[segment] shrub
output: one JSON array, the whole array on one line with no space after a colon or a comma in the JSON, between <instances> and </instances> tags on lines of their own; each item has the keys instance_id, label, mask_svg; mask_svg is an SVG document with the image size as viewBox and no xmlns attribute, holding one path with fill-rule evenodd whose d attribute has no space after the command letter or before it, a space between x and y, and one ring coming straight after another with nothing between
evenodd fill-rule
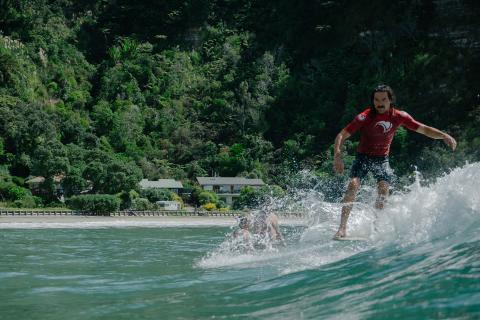
<instances>
[{"instance_id":1,"label":"shrub","mask_svg":"<svg viewBox=\"0 0 480 320\"><path fill-rule=\"evenodd\" d=\"M12 182L19 186L24 186L24 181L25 179L21 177L13 176L11 176L11 178Z\"/></svg>"},{"instance_id":2,"label":"shrub","mask_svg":"<svg viewBox=\"0 0 480 320\"><path fill-rule=\"evenodd\" d=\"M201 207L208 211L216 210L217 208L215 204L213 203L207 203L205 204Z\"/></svg>"},{"instance_id":3,"label":"shrub","mask_svg":"<svg viewBox=\"0 0 480 320\"><path fill-rule=\"evenodd\" d=\"M154 203L158 201L171 201L176 200L174 196L176 194L167 189L156 189L150 188L148 189L141 190L140 194L141 194L142 198L147 198L150 202Z\"/></svg>"},{"instance_id":4,"label":"shrub","mask_svg":"<svg viewBox=\"0 0 480 320\"><path fill-rule=\"evenodd\" d=\"M225 201L223 200L218 200L216 204L217 208L224 208L228 207Z\"/></svg>"},{"instance_id":5,"label":"shrub","mask_svg":"<svg viewBox=\"0 0 480 320\"><path fill-rule=\"evenodd\" d=\"M199 186L195 185L191 188L190 201L191 203L198 206L199 205L201 205L199 197L202 192L205 191Z\"/></svg>"},{"instance_id":6,"label":"shrub","mask_svg":"<svg viewBox=\"0 0 480 320\"><path fill-rule=\"evenodd\" d=\"M175 201L179 203L180 203L180 208L184 209L184 202L182 198L177 194L173 192L172 191L173 196L171 197L173 197L173 201Z\"/></svg>"},{"instance_id":7,"label":"shrub","mask_svg":"<svg viewBox=\"0 0 480 320\"><path fill-rule=\"evenodd\" d=\"M273 185L267 185L258 189L248 186L243 188L240 193L240 197L237 198L234 203L233 208L238 210L244 208L256 208L268 199L274 198L280 198L284 196L284 192L279 186Z\"/></svg>"},{"instance_id":8,"label":"shrub","mask_svg":"<svg viewBox=\"0 0 480 320\"><path fill-rule=\"evenodd\" d=\"M38 197L28 196L25 197L14 201L13 203L14 207L21 208L33 208L37 207L37 202L35 198L39 198Z\"/></svg>"},{"instance_id":9,"label":"shrub","mask_svg":"<svg viewBox=\"0 0 480 320\"><path fill-rule=\"evenodd\" d=\"M31 192L28 189L18 186L11 182L0 182L0 197L4 199L4 200L8 200L12 201L21 200L26 197L31 196Z\"/></svg>"},{"instance_id":10,"label":"shrub","mask_svg":"<svg viewBox=\"0 0 480 320\"><path fill-rule=\"evenodd\" d=\"M35 206L38 207L43 207L44 203L43 204L43 199L37 196L33 196L32 198L33 198L35 202Z\"/></svg>"},{"instance_id":11,"label":"shrub","mask_svg":"<svg viewBox=\"0 0 480 320\"><path fill-rule=\"evenodd\" d=\"M143 211L146 210L150 210L155 206L151 203L150 203L148 199L144 198L137 198L132 201L132 209L137 210Z\"/></svg>"},{"instance_id":12,"label":"shrub","mask_svg":"<svg viewBox=\"0 0 480 320\"><path fill-rule=\"evenodd\" d=\"M120 209L127 209L133 207L133 204L134 200L140 198L140 195L133 189L128 192L124 191L123 191L115 195L120 198L121 202L120 207Z\"/></svg>"},{"instance_id":13,"label":"shrub","mask_svg":"<svg viewBox=\"0 0 480 320\"><path fill-rule=\"evenodd\" d=\"M72 209L77 210L85 211L93 213L97 215L110 215L111 212L117 211L120 207L121 200L117 197L113 195L101 194L97 194L95 195L86 195L74 196L68 199L66 203L68 207Z\"/></svg>"},{"instance_id":14,"label":"shrub","mask_svg":"<svg viewBox=\"0 0 480 320\"><path fill-rule=\"evenodd\" d=\"M30 195L31 195L29 190L26 189L18 186L13 186L8 189L8 198L12 200L21 200L25 198Z\"/></svg>"},{"instance_id":15,"label":"shrub","mask_svg":"<svg viewBox=\"0 0 480 320\"><path fill-rule=\"evenodd\" d=\"M243 188L242 189L240 193L240 197L237 198L234 203L234 209L251 208L255 208L257 205L258 207L260 195L258 190L252 187L248 186Z\"/></svg>"},{"instance_id":16,"label":"shrub","mask_svg":"<svg viewBox=\"0 0 480 320\"><path fill-rule=\"evenodd\" d=\"M4 201L6 200L10 200L10 189L16 186L11 182L1 181L0 182L0 196ZM11 200L15 200L17 199L13 199Z\"/></svg>"},{"instance_id":17,"label":"shrub","mask_svg":"<svg viewBox=\"0 0 480 320\"><path fill-rule=\"evenodd\" d=\"M217 195L213 192L208 191L204 191L200 193L198 197L199 199L199 203L203 205L209 203L215 204L218 203L219 200Z\"/></svg>"}]
</instances>

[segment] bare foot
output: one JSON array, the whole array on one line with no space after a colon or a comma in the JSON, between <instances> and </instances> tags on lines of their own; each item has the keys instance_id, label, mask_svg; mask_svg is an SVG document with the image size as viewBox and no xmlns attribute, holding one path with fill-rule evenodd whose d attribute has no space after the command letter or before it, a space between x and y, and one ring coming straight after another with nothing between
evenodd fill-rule
<instances>
[{"instance_id":1,"label":"bare foot","mask_svg":"<svg viewBox=\"0 0 480 320\"><path fill-rule=\"evenodd\" d=\"M334 239L342 238L346 237L346 231L342 229L339 229L336 234L335 233Z\"/></svg>"}]
</instances>

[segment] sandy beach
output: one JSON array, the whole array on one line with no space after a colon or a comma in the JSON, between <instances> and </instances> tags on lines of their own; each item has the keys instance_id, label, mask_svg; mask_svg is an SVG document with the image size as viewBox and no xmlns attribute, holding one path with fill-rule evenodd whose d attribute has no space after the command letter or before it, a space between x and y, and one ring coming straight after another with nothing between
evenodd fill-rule
<instances>
[{"instance_id":1,"label":"sandy beach","mask_svg":"<svg viewBox=\"0 0 480 320\"><path fill-rule=\"evenodd\" d=\"M183 216L160 216L156 217L150 216L69 216L0 216L0 229L19 228L97 228L120 227L197 227L220 226L228 227L236 225L237 221L235 217ZM289 226L299 226L306 225L306 220L297 218L279 218L280 225Z\"/></svg>"}]
</instances>

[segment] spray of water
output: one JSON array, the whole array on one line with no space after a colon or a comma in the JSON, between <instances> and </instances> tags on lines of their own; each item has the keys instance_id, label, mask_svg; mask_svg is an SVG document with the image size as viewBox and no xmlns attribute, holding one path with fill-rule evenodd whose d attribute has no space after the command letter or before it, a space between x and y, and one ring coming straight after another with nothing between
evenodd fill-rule
<instances>
[{"instance_id":1,"label":"spray of water","mask_svg":"<svg viewBox=\"0 0 480 320\"><path fill-rule=\"evenodd\" d=\"M268 264L278 268L282 274L315 267L340 260L366 250L377 249L387 246L420 246L426 243L448 240L469 242L479 238L480 222L480 194L477 184L480 179L480 163L472 163L456 169L440 178L436 182L429 185L422 185L421 176L417 174L415 182L402 192L396 192L390 197L386 209L377 212L373 207L375 196L375 186L366 184L362 187L361 196L354 206L348 225L348 234L367 238L366 242L343 242L333 241L332 237L338 227L341 208L341 203L326 201L323 193L319 191L319 184L309 184L309 188L296 188L288 191L288 195L280 199L269 199L260 210L274 211L279 210L289 211L302 210L308 227L286 234L286 248L268 244L263 248L246 250L239 244L240 240L229 237L215 250L209 253L197 263L200 267L207 268L228 266L242 268Z\"/></svg>"}]
</instances>

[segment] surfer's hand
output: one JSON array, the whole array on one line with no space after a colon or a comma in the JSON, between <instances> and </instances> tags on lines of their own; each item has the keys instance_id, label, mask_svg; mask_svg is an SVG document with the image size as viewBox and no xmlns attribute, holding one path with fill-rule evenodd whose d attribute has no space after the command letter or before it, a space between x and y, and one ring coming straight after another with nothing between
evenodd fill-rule
<instances>
[{"instance_id":1,"label":"surfer's hand","mask_svg":"<svg viewBox=\"0 0 480 320\"><path fill-rule=\"evenodd\" d=\"M454 150L456 149L457 143L455 139L449 135L447 134L446 133L443 139L444 143L446 144Z\"/></svg>"},{"instance_id":2,"label":"surfer's hand","mask_svg":"<svg viewBox=\"0 0 480 320\"><path fill-rule=\"evenodd\" d=\"M344 170L344 164L342 158L339 156L335 156L334 159L334 171L339 174L343 174Z\"/></svg>"}]
</instances>

